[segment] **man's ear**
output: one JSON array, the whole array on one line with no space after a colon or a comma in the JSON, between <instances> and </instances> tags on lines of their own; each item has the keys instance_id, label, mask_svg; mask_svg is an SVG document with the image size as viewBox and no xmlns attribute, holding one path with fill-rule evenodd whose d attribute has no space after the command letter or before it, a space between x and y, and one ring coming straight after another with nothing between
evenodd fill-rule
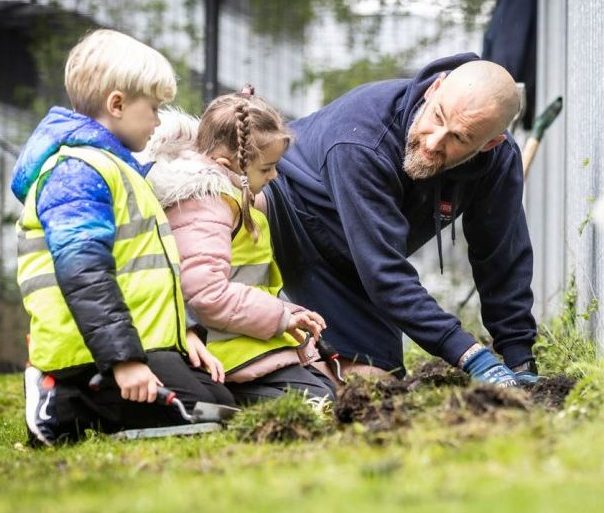
<instances>
[{"instance_id":1,"label":"man's ear","mask_svg":"<svg viewBox=\"0 0 604 513\"><path fill-rule=\"evenodd\" d=\"M429 100L429 99L432 95L441 85L443 81L446 77L446 73L442 72L443 73L440 73L436 80L431 84L424 94L424 98L425 100Z\"/></svg>"},{"instance_id":2,"label":"man's ear","mask_svg":"<svg viewBox=\"0 0 604 513\"><path fill-rule=\"evenodd\" d=\"M490 150L500 144L506 140L506 136L505 134L501 134L488 141L480 150L481 152L485 152Z\"/></svg>"},{"instance_id":3,"label":"man's ear","mask_svg":"<svg viewBox=\"0 0 604 513\"><path fill-rule=\"evenodd\" d=\"M124 93L117 90L113 90L107 97L105 105L108 113L113 117L120 119L122 118L126 98Z\"/></svg>"}]
</instances>

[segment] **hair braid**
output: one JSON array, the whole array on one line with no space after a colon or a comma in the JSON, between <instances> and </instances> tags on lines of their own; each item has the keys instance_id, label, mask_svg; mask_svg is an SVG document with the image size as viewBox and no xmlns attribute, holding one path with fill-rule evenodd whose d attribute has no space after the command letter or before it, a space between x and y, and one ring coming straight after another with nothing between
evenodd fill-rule
<instances>
[{"instance_id":1,"label":"hair braid","mask_svg":"<svg viewBox=\"0 0 604 513\"><path fill-rule=\"evenodd\" d=\"M256 226L250 213L250 206L253 202L252 194L249 187L247 175L247 167L249 163L251 151L249 108L248 101L240 101L235 106L235 110L237 137L237 156L239 167L242 173L242 213L243 223L246 229L253 237L256 242L258 236Z\"/></svg>"}]
</instances>

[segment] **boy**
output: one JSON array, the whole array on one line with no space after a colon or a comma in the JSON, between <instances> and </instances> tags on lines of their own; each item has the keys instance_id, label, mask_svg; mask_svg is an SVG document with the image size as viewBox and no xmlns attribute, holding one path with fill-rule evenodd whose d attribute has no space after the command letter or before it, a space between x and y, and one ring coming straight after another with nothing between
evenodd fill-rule
<instances>
[{"instance_id":1,"label":"boy","mask_svg":"<svg viewBox=\"0 0 604 513\"><path fill-rule=\"evenodd\" d=\"M76 440L87 427L110 432L125 428L139 428L184 423L174 410L154 403L159 385L171 388L189 409L197 401L234 404L227 390L198 369L189 369L182 356L188 351L192 361L209 369L215 379L221 368L198 341L185 335L184 313L179 276L179 255L162 209L144 178L150 166L141 166L130 152L142 150L160 122L156 112L161 103L175 98L176 84L173 70L167 60L155 50L124 34L105 29L93 32L71 50L65 69L65 86L74 111L53 107L31 136L16 165L12 185L13 192L25 206L17 225L18 240L18 279L25 307L31 317L28 367L25 373L26 419L30 442L50 445L61 439ZM87 383L97 371L107 376L109 385L94 393Z\"/></svg>"}]
</instances>

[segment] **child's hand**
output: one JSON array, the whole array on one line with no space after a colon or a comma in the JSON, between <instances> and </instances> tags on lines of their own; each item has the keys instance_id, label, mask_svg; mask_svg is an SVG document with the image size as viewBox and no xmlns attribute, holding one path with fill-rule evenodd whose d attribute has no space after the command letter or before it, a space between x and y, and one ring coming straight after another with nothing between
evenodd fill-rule
<instances>
[{"instance_id":1,"label":"child's hand","mask_svg":"<svg viewBox=\"0 0 604 513\"><path fill-rule=\"evenodd\" d=\"M131 362L121 362L114 365L113 369L115 380L121 392L121 397L126 400L153 403L157 396L157 387L164 385L154 374L146 364L139 362L129 361Z\"/></svg>"},{"instance_id":2,"label":"child's hand","mask_svg":"<svg viewBox=\"0 0 604 513\"><path fill-rule=\"evenodd\" d=\"M291 314L288 326L286 331L299 341L301 335L303 342L303 337L298 330L307 331L311 333L315 340L319 340L322 330L326 328L326 324L323 318L318 313L307 310L302 310L302 311Z\"/></svg>"},{"instance_id":3,"label":"child's hand","mask_svg":"<svg viewBox=\"0 0 604 513\"><path fill-rule=\"evenodd\" d=\"M211 354L193 330L188 330L186 336L189 358L192 366L196 368L203 366L210 374L213 381L221 383L224 383L225 377L224 369L222 363L215 357Z\"/></svg>"}]
</instances>

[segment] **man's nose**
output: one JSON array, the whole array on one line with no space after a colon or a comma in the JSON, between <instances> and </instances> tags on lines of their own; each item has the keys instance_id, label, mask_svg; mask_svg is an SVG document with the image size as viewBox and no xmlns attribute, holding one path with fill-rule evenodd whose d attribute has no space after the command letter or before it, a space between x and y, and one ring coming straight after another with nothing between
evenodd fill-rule
<instances>
[{"instance_id":1,"label":"man's nose","mask_svg":"<svg viewBox=\"0 0 604 513\"><path fill-rule=\"evenodd\" d=\"M433 152L438 151L442 146L446 135L446 131L442 128L437 128L430 134L426 138L426 150Z\"/></svg>"}]
</instances>

